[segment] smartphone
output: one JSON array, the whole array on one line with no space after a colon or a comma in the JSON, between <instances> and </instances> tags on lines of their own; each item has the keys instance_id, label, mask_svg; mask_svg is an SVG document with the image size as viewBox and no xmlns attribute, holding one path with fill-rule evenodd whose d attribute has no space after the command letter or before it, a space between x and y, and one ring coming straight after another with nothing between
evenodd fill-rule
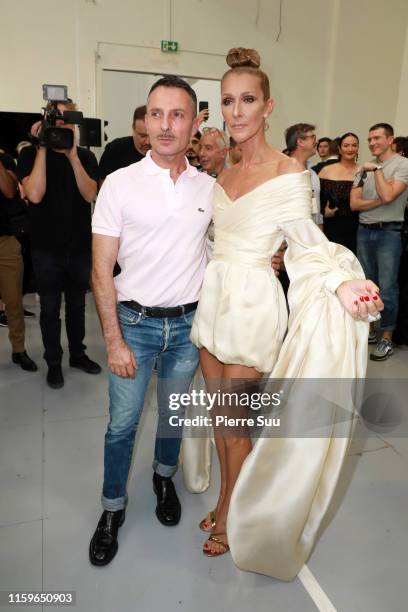
<instances>
[{"instance_id":1,"label":"smartphone","mask_svg":"<svg viewBox=\"0 0 408 612\"><path fill-rule=\"evenodd\" d=\"M199 112L200 112L205 109L209 109L209 102L207 101L200 101L199 104ZM207 118L203 120L206 121L208 120L208 116Z\"/></svg>"}]
</instances>

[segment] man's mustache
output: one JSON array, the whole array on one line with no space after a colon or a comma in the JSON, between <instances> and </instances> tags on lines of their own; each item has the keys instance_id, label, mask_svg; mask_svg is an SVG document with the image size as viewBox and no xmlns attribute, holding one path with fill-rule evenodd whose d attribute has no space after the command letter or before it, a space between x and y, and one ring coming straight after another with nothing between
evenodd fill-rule
<instances>
[{"instance_id":1,"label":"man's mustache","mask_svg":"<svg viewBox=\"0 0 408 612\"><path fill-rule=\"evenodd\" d=\"M157 136L158 139L175 139L175 136L173 134L166 132Z\"/></svg>"}]
</instances>

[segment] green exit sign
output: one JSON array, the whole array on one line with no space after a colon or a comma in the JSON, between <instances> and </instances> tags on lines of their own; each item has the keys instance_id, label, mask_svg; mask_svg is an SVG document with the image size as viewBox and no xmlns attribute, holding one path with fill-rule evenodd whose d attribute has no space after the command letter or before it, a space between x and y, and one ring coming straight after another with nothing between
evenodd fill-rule
<instances>
[{"instance_id":1,"label":"green exit sign","mask_svg":"<svg viewBox=\"0 0 408 612\"><path fill-rule=\"evenodd\" d=\"M161 51L164 52L177 52L179 47L178 42L174 41L162 40L161 43Z\"/></svg>"}]
</instances>

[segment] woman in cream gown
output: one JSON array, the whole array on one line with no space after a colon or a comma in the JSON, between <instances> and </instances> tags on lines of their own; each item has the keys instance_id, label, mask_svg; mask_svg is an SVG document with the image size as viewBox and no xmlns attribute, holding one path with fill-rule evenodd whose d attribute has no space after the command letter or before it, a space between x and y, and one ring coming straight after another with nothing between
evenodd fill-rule
<instances>
[{"instance_id":1,"label":"woman in cream gown","mask_svg":"<svg viewBox=\"0 0 408 612\"><path fill-rule=\"evenodd\" d=\"M383 306L374 283L365 280L361 267L352 253L342 246L329 242L311 219L311 186L309 172L268 145L264 137L265 123L273 108L267 75L259 69L259 56L255 50L235 49L229 52L227 61L231 68L222 79L222 110L230 134L242 147L242 162L222 173L215 186L214 205L214 255L207 268L191 337L200 350L200 364L209 392L238 379L259 380L266 372L277 378L361 378L365 375L368 326L364 319L377 316ZM334 408L327 417L331 435L317 438L290 437L290 421L307 419L307 402L296 412L293 406L286 409L287 434L275 439L260 436L253 448L249 437L215 436L221 471L221 488L216 510L200 523L200 528L211 533L202 551L209 556L217 556L230 550L234 561L239 568L289 580L298 573L310 553L320 525L333 494L352 430L352 419L339 418ZM205 490L208 478L208 457L203 449L188 443L182 452L186 484L193 491ZM288 298L290 310L289 325L283 291L271 268L271 258L285 237L288 244L285 261L291 284Z\"/></svg>"}]
</instances>

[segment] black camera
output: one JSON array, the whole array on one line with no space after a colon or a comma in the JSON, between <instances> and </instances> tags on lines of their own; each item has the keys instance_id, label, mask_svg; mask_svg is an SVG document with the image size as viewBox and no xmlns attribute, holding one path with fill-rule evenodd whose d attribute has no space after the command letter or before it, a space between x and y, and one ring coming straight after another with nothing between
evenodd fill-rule
<instances>
[{"instance_id":1,"label":"black camera","mask_svg":"<svg viewBox=\"0 0 408 612\"><path fill-rule=\"evenodd\" d=\"M80 125L83 121L83 116L81 112L69 110L61 113L58 107L58 103L70 103L71 101L67 95L67 87L65 86L43 84L43 99L47 101L47 106L42 109L44 118L41 125L38 135L38 143L46 148L65 149L71 149L74 143L74 134L71 129L56 125L57 120L61 120L66 124L73 124Z\"/></svg>"}]
</instances>

